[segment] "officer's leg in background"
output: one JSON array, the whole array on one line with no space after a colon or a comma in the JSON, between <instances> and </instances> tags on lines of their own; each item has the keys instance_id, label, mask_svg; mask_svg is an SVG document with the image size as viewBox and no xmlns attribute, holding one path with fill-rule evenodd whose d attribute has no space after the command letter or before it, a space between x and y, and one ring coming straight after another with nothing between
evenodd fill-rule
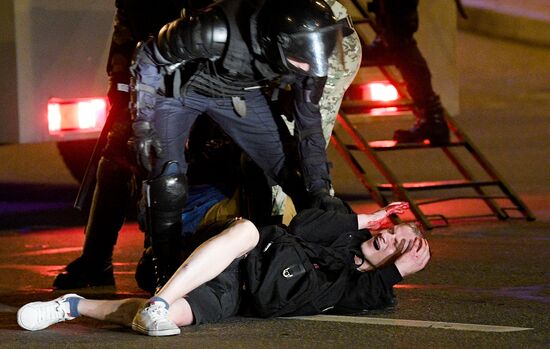
<instances>
[{"instance_id":1,"label":"officer's leg in background","mask_svg":"<svg viewBox=\"0 0 550 349\"><path fill-rule=\"evenodd\" d=\"M115 123L113 129L109 134L108 143L98 166L96 177L96 184L85 233L85 240L82 255L67 265L64 272L58 275L54 281L53 286L59 289L70 289L94 286L114 285L112 258L113 250L117 240L118 233L122 226L129 209L135 209L135 202L133 184L133 171L129 163L130 154L127 148L126 141L128 139L129 125L121 123Z\"/></svg>"},{"instance_id":2,"label":"officer's leg in background","mask_svg":"<svg viewBox=\"0 0 550 349\"><path fill-rule=\"evenodd\" d=\"M391 62L397 67L406 83L408 92L419 109L415 125L410 130L397 130L394 135L394 139L399 142L421 142L427 139L433 144L443 144L449 142L449 131L444 116L444 112L439 97L433 90L430 71L427 63L418 46L414 36L419 27L418 0L380 0L379 15L377 22L382 28L382 36L390 52Z\"/></svg>"},{"instance_id":3,"label":"officer's leg in background","mask_svg":"<svg viewBox=\"0 0 550 349\"><path fill-rule=\"evenodd\" d=\"M431 144L436 145L444 144L449 142L449 130L444 115L444 110L438 95L434 92L431 81L431 74L426 61L419 50L414 38L399 48L400 53L395 59L395 63L407 84L407 89L419 110L415 124L410 130L397 130L394 135L395 140L402 143L421 142L427 139Z\"/></svg>"}]
</instances>

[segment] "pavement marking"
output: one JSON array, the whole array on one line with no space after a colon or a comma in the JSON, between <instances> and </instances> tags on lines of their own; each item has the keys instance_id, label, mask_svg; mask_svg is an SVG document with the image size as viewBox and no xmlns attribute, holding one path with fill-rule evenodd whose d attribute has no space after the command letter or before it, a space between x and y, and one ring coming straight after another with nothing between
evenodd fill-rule
<instances>
[{"instance_id":1,"label":"pavement marking","mask_svg":"<svg viewBox=\"0 0 550 349\"><path fill-rule=\"evenodd\" d=\"M305 316L287 317L283 319L291 319L313 321L338 322L358 323L363 324L382 325L399 326L414 327L433 328L453 330L466 331L493 332L513 332L518 331L533 330L533 328L528 328L504 326L474 324L431 321L396 319L364 317L330 315L316 315L314 316Z\"/></svg>"}]
</instances>

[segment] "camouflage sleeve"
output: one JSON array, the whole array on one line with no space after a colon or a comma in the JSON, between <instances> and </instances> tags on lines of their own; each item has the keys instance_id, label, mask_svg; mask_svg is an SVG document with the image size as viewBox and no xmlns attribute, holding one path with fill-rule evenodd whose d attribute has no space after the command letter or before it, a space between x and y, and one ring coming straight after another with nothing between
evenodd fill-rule
<instances>
[{"instance_id":1,"label":"camouflage sleeve","mask_svg":"<svg viewBox=\"0 0 550 349\"><path fill-rule=\"evenodd\" d=\"M338 52L332 55L329 60L329 71L327 80L320 103L321 114L322 118L323 132L327 145L329 141L344 94L347 89L355 77L360 67L361 59L361 44L357 32L343 38L343 51L344 55L343 60L339 57ZM345 18L348 14L346 8L341 4L335 0L325 0L329 4L337 19Z\"/></svg>"}]
</instances>

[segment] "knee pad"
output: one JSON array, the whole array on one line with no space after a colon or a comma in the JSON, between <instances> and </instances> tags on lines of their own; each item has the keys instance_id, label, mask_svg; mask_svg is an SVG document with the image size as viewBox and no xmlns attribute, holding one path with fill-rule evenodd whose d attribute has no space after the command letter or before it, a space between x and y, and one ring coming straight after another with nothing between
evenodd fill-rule
<instances>
[{"instance_id":1,"label":"knee pad","mask_svg":"<svg viewBox=\"0 0 550 349\"><path fill-rule=\"evenodd\" d=\"M154 179L146 181L144 187L147 200L147 207L160 211L173 211L183 208L188 194L187 180L186 175L180 172L178 161L169 161L166 164L161 174Z\"/></svg>"},{"instance_id":2,"label":"knee pad","mask_svg":"<svg viewBox=\"0 0 550 349\"><path fill-rule=\"evenodd\" d=\"M181 220L181 216L187 197L188 192L186 175L181 172L177 161L168 161L164 167L160 175L152 180L148 180L143 183L141 206L145 208L146 216L147 225L151 233L162 231Z\"/></svg>"}]
</instances>

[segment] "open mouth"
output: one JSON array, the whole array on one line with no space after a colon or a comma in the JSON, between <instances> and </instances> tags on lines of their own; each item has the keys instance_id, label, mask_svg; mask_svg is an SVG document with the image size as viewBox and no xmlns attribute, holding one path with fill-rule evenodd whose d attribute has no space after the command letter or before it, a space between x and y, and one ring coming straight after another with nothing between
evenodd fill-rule
<instances>
[{"instance_id":1,"label":"open mouth","mask_svg":"<svg viewBox=\"0 0 550 349\"><path fill-rule=\"evenodd\" d=\"M373 245L376 250L380 250L380 245L378 239L379 241L379 236L375 237L373 241Z\"/></svg>"}]
</instances>

